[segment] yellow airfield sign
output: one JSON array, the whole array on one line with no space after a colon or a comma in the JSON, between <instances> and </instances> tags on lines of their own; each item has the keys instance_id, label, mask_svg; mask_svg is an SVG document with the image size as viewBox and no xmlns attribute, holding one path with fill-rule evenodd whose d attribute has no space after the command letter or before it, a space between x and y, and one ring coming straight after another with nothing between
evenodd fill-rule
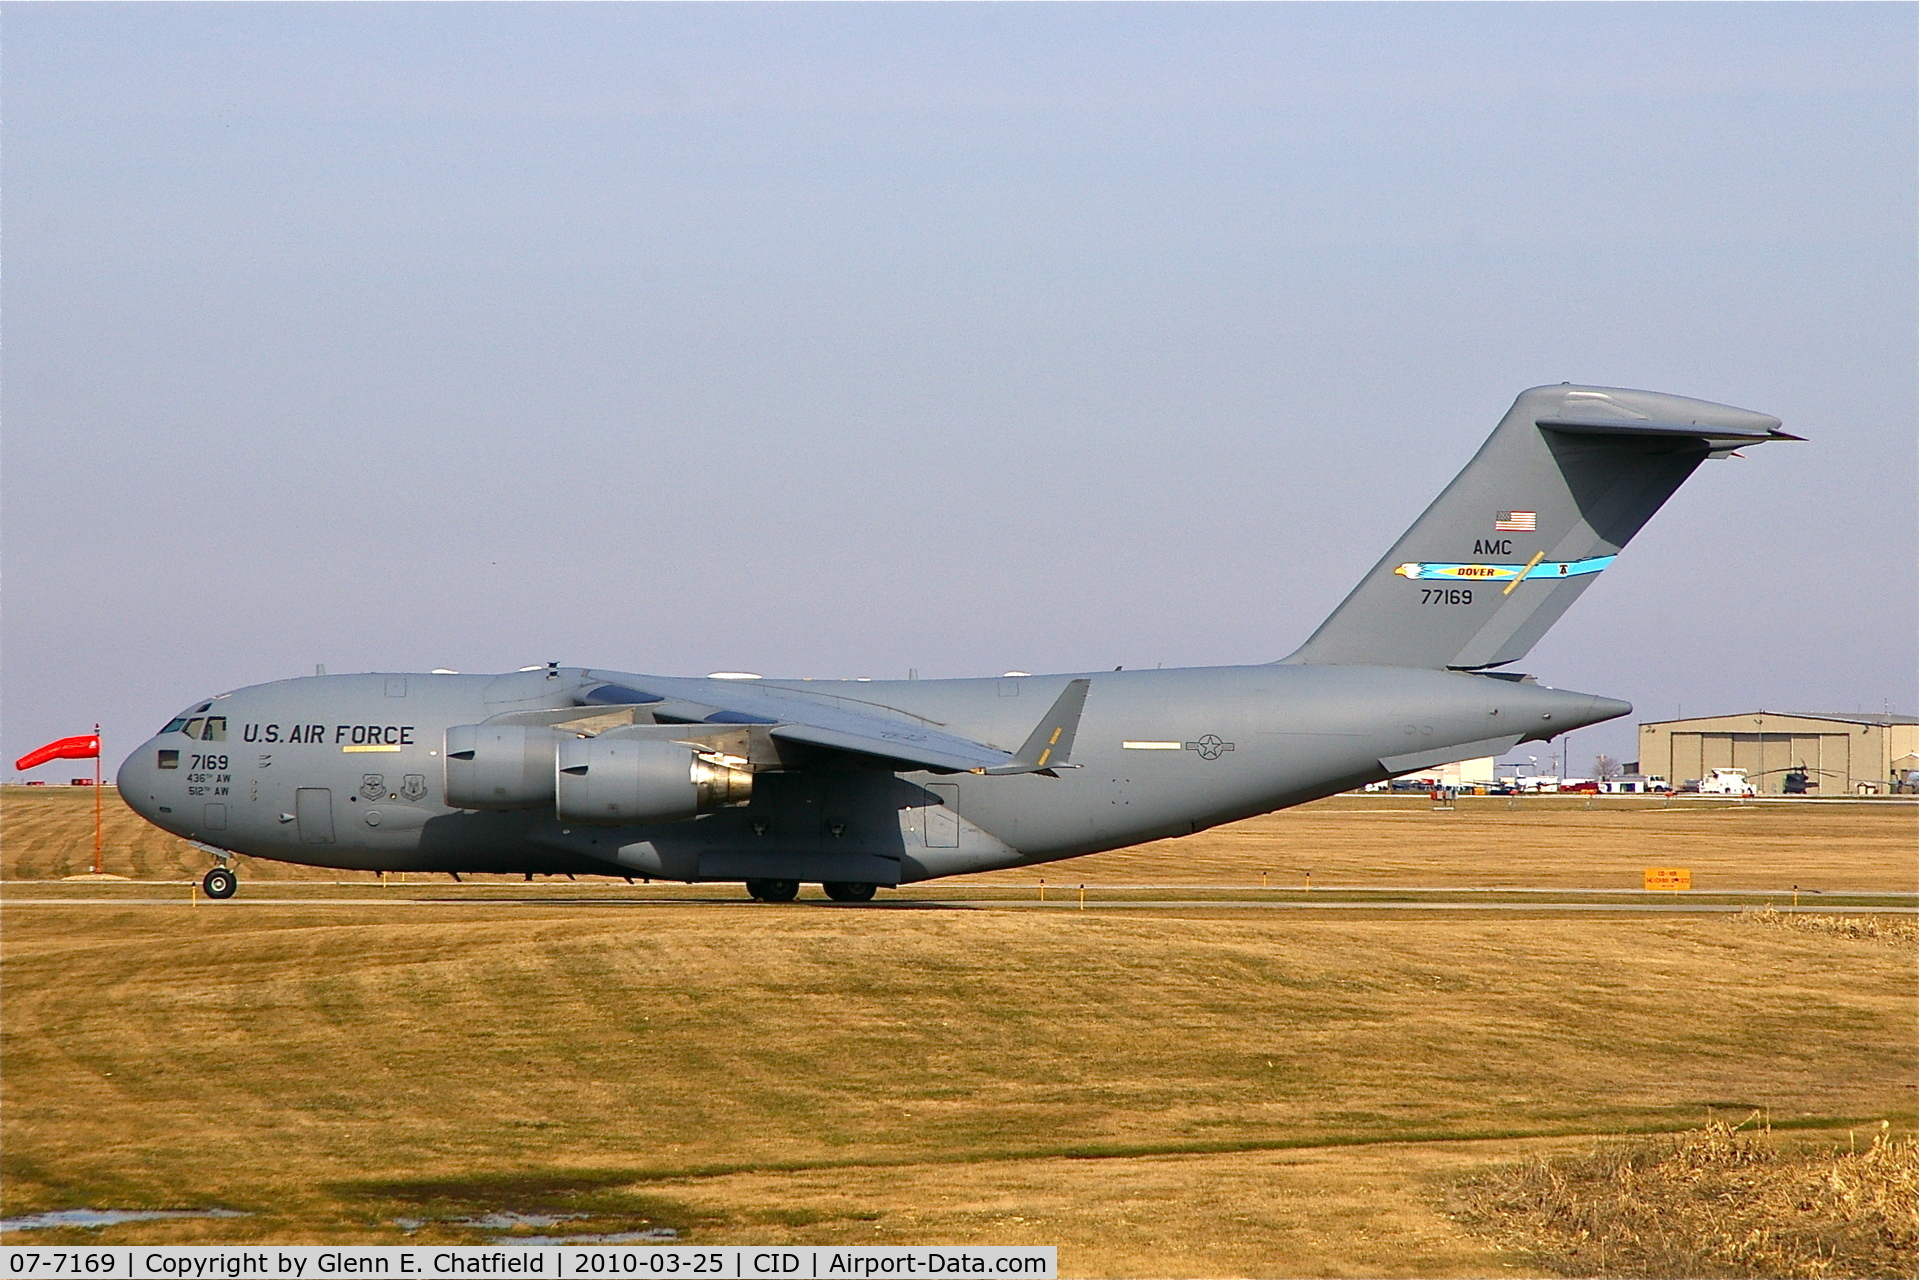
<instances>
[{"instance_id":1,"label":"yellow airfield sign","mask_svg":"<svg viewBox=\"0 0 1919 1280\"><path fill-rule=\"evenodd\" d=\"M1690 890L1692 886L1690 868L1655 868L1649 867L1644 869L1644 889L1648 891L1658 890L1669 891Z\"/></svg>"}]
</instances>

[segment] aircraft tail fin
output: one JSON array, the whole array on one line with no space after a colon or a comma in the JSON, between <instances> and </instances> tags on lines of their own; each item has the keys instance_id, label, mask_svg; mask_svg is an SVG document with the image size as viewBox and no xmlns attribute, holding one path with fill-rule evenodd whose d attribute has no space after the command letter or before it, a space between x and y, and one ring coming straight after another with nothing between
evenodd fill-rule
<instances>
[{"instance_id":1,"label":"aircraft tail fin","mask_svg":"<svg viewBox=\"0 0 1919 1280\"><path fill-rule=\"evenodd\" d=\"M1281 661L1290 663L1379 665L1474 670L1500 666L1523 657L1701 462L1759 442L1801 439L1780 431L1777 418L1719 404L1655 392L1563 384L1524 391L1471 461L1298 651Z\"/></svg>"}]
</instances>

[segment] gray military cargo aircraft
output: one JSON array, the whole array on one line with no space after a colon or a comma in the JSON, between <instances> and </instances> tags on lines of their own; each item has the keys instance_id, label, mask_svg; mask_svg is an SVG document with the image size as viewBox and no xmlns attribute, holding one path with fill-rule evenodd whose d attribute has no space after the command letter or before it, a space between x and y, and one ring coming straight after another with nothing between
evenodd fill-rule
<instances>
[{"instance_id":1,"label":"gray military cargo aircraft","mask_svg":"<svg viewBox=\"0 0 1919 1280\"><path fill-rule=\"evenodd\" d=\"M230 854L365 871L614 875L689 882L743 882L754 899L788 902L807 881L839 901L869 901L879 887L1059 860L1196 831L1447 762L1491 755L1630 713L1628 702L1550 688L1504 668L1523 657L1702 461L1787 435L1774 417L1669 394L1565 384L1525 390L1469 464L1295 653L1267 665L896 682L671 677L551 665L501 675L403 674L319 675L252 686L196 702L128 758L117 775L121 795L140 815L221 859L204 881L209 897L235 893Z\"/></svg>"}]
</instances>

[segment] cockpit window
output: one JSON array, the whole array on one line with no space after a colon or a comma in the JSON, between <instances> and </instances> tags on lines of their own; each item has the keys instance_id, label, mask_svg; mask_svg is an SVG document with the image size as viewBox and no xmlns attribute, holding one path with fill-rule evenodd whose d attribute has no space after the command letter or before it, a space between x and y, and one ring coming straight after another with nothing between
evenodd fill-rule
<instances>
[{"instance_id":1,"label":"cockpit window","mask_svg":"<svg viewBox=\"0 0 1919 1280\"><path fill-rule=\"evenodd\" d=\"M187 722L186 718L182 717L171 720L161 732L163 734L177 732L181 731Z\"/></svg>"},{"instance_id":2,"label":"cockpit window","mask_svg":"<svg viewBox=\"0 0 1919 1280\"><path fill-rule=\"evenodd\" d=\"M205 721L198 716L187 721L182 731L190 738L199 739Z\"/></svg>"},{"instance_id":3,"label":"cockpit window","mask_svg":"<svg viewBox=\"0 0 1919 1280\"><path fill-rule=\"evenodd\" d=\"M227 736L227 721L225 717L207 717L200 738L205 741L225 741Z\"/></svg>"}]
</instances>

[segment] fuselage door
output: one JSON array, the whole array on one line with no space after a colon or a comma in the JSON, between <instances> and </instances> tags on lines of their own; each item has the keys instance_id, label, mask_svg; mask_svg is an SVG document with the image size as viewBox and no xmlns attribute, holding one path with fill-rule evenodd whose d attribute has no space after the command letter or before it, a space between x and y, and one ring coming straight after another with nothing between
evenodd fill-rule
<instances>
[{"instance_id":1,"label":"fuselage door","mask_svg":"<svg viewBox=\"0 0 1919 1280\"><path fill-rule=\"evenodd\" d=\"M296 817L302 843L324 844L334 842L333 817L331 807L331 790L326 788L299 788L296 793Z\"/></svg>"}]
</instances>

